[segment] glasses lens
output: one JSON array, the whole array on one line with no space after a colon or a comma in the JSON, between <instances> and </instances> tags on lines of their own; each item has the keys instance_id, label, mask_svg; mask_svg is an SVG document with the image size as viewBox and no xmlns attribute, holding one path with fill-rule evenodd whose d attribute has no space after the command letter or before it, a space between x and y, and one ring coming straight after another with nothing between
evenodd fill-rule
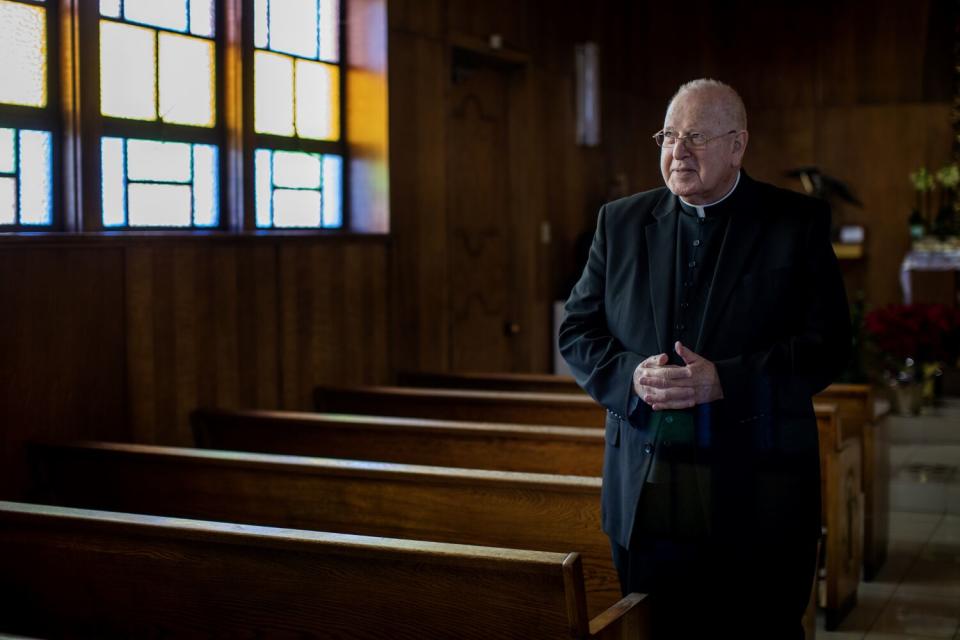
<instances>
[{"instance_id":1,"label":"glasses lens","mask_svg":"<svg viewBox=\"0 0 960 640\"><path fill-rule=\"evenodd\" d=\"M707 142L707 138L705 134L699 133L692 133L687 138L688 143L693 147L703 147Z\"/></svg>"}]
</instances>

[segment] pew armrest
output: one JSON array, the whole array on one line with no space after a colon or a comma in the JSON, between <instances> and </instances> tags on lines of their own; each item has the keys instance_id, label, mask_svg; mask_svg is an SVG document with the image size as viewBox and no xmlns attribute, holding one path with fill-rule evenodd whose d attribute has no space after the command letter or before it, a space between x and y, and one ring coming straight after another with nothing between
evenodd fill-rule
<instances>
[{"instance_id":1,"label":"pew armrest","mask_svg":"<svg viewBox=\"0 0 960 640\"><path fill-rule=\"evenodd\" d=\"M645 640L650 638L650 602L647 594L631 593L597 616L590 623L590 638L597 640Z\"/></svg>"}]
</instances>

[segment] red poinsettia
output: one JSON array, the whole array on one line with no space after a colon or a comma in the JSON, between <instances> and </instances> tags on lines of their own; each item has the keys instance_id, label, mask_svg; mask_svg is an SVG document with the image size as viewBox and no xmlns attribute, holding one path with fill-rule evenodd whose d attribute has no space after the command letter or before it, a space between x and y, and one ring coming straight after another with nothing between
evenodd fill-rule
<instances>
[{"instance_id":1,"label":"red poinsettia","mask_svg":"<svg viewBox=\"0 0 960 640\"><path fill-rule=\"evenodd\" d=\"M900 362L910 358L919 363L955 363L960 353L960 310L941 304L893 304L868 312L864 317L864 328L882 353Z\"/></svg>"}]
</instances>

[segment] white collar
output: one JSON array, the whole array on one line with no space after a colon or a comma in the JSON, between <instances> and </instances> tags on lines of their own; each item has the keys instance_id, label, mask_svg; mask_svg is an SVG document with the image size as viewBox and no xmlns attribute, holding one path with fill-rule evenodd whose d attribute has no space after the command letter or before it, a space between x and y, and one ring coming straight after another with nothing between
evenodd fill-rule
<instances>
[{"instance_id":1,"label":"white collar","mask_svg":"<svg viewBox=\"0 0 960 640\"><path fill-rule=\"evenodd\" d=\"M704 209L718 204L728 198L736 189L739 183L741 172L738 170L735 183L727 193L722 197L714 202L703 205L697 205L689 203L680 196L680 201L687 206L695 209L699 218L703 219L705 217L705 213Z\"/></svg>"}]
</instances>

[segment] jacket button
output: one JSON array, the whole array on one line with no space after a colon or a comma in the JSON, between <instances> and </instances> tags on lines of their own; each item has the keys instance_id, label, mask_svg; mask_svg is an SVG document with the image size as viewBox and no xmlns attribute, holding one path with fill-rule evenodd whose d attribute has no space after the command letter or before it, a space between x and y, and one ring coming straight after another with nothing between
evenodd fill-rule
<instances>
[{"instance_id":1,"label":"jacket button","mask_svg":"<svg viewBox=\"0 0 960 640\"><path fill-rule=\"evenodd\" d=\"M672 424L674 420L673 416L669 415L668 414L665 418L665 420L668 424Z\"/></svg>"},{"instance_id":2,"label":"jacket button","mask_svg":"<svg viewBox=\"0 0 960 640\"><path fill-rule=\"evenodd\" d=\"M650 454L653 452L654 448L652 444L648 443L647 442L644 446L643 450L645 454Z\"/></svg>"}]
</instances>

